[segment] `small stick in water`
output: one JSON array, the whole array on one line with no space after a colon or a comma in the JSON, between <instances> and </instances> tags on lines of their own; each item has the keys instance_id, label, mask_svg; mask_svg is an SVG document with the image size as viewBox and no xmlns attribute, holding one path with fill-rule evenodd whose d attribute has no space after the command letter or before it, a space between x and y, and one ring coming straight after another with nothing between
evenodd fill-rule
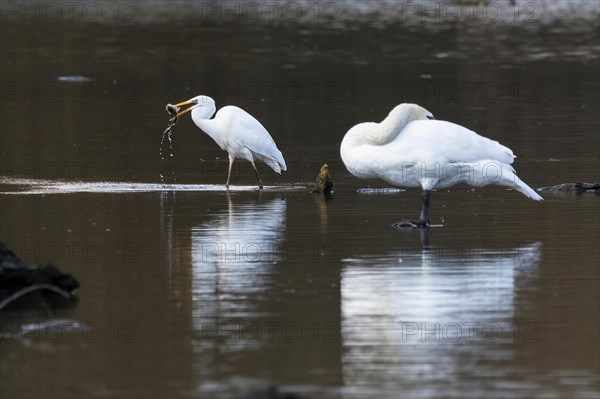
<instances>
[{"instance_id":1,"label":"small stick in water","mask_svg":"<svg viewBox=\"0 0 600 399\"><path fill-rule=\"evenodd\" d=\"M327 163L324 163L321 168L318 176L315 183L315 187L312 191L312 193L322 193L326 195L331 195L333 187L333 182L330 177Z\"/></svg>"}]
</instances>

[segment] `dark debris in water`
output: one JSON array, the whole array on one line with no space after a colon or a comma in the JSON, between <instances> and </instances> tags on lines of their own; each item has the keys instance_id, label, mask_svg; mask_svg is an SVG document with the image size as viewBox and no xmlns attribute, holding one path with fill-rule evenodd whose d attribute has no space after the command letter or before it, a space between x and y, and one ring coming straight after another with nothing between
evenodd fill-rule
<instances>
[{"instance_id":1,"label":"dark debris in water","mask_svg":"<svg viewBox=\"0 0 600 399\"><path fill-rule=\"evenodd\" d=\"M592 192L595 193L600 193L600 183L594 183L578 182L576 183L566 183L553 186L538 188L538 191L545 192L559 192L582 193Z\"/></svg>"},{"instance_id":2,"label":"dark debris in water","mask_svg":"<svg viewBox=\"0 0 600 399\"><path fill-rule=\"evenodd\" d=\"M308 397L299 395L294 393L285 393L281 392L275 387L268 387L268 388L256 390L235 397L232 399L309 399Z\"/></svg>"},{"instance_id":3,"label":"dark debris in water","mask_svg":"<svg viewBox=\"0 0 600 399\"><path fill-rule=\"evenodd\" d=\"M52 263L33 265L16 256L13 251L0 242L0 310L10 304L17 301L23 305L32 305L48 299L55 306L61 306L71 304L77 301L77 297L72 292L79 287L79 282L71 274L62 272Z\"/></svg>"},{"instance_id":4,"label":"dark debris in water","mask_svg":"<svg viewBox=\"0 0 600 399\"><path fill-rule=\"evenodd\" d=\"M361 188L357 190L357 193L364 194L392 194L399 193L405 191L405 190L397 188Z\"/></svg>"},{"instance_id":5,"label":"dark debris in water","mask_svg":"<svg viewBox=\"0 0 600 399\"><path fill-rule=\"evenodd\" d=\"M14 328L12 328L13 324L11 323L11 328L6 328L0 332L0 339L15 339L25 343L40 343L40 334L46 334L42 336L47 337L59 331L61 336L69 337L73 337L73 334L79 332L83 333L89 331L90 327L86 324L74 320L60 319L52 319L47 321L39 322L25 323L18 325L15 321Z\"/></svg>"}]
</instances>

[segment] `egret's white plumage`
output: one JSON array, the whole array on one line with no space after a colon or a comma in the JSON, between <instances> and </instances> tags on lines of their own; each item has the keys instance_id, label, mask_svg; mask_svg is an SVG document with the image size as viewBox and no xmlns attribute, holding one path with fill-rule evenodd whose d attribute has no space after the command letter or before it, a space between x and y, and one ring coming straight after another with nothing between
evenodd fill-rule
<instances>
[{"instance_id":1,"label":"egret's white plumage","mask_svg":"<svg viewBox=\"0 0 600 399\"><path fill-rule=\"evenodd\" d=\"M287 169L282 153L280 152L271 136L261 123L248 113L240 108L233 106L225 106L218 111L213 119L210 119L216 111L215 101L210 97L201 95L175 105L180 106L192 104L192 106L179 113L178 117L190 111L192 119L196 125L212 138L219 146L229 154L229 170L226 184L228 187L233 161L237 158L248 160L253 165L262 189L262 183L255 166L255 160L261 160L279 174Z\"/></svg>"},{"instance_id":2,"label":"egret's white plumage","mask_svg":"<svg viewBox=\"0 0 600 399\"><path fill-rule=\"evenodd\" d=\"M401 104L394 108L386 118L380 123L367 122L356 125L347 132L341 144L340 151L343 162L350 173L360 178L379 178L395 185L409 187L421 187L424 192L424 206L419 223L426 224L428 211L429 193L431 189L448 187L461 182L478 187L493 184L509 187L517 190L533 200L543 200L536 192L518 178L512 166L515 156L511 150L497 142L481 136L471 130L450 122L434 120L432 114L424 108L414 104Z\"/></svg>"}]
</instances>

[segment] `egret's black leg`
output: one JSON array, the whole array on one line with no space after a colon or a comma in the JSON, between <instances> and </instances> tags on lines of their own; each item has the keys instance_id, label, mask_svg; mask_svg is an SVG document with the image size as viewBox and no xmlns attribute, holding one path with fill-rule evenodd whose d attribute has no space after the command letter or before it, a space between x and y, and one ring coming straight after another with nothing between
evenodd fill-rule
<instances>
[{"instance_id":1,"label":"egret's black leg","mask_svg":"<svg viewBox=\"0 0 600 399\"><path fill-rule=\"evenodd\" d=\"M394 227L407 228L428 227L429 225L428 212L429 214L429 207L431 190L423 190L422 195L422 208L419 220L403 220L392 225Z\"/></svg>"},{"instance_id":2,"label":"egret's black leg","mask_svg":"<svg viewBox=\"0 0 600 399\"><path fill-rule=\"evenodd\" d=\"M254 162L252 162L252 165L254 169L256 176L259 182L259 189L263 190L263 184L256 167Z\"/></svg>"},{"instance_id":3,"label":"egret's black leg","mask_svg":"<svg viewBox=\"0 0 600 399\"><path fill-rule=\"evenodd\" d=\"M420 220L425 221L426 223L430 222L428 220L429 206L430 200L431 190L423 190L422 195L422 208L420 216Z\"/></svg>"}]
</instances>

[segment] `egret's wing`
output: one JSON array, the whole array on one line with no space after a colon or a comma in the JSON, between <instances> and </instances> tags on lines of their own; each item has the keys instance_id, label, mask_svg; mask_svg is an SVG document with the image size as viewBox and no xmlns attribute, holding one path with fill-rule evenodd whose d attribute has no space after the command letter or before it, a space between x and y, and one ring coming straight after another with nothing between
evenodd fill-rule
<instances>
[{"instance_id":1,"label":"egret's wing","mask_svg":"<svg viewBox=\"0 0 600 399\"><path fill-rule=\"evenodd\" d=\"M511 149L495 141L487 138L459 125L450 122L434 120L428 121L420 120L409 123L402 131L394 142L393 148L397 145L402 147L402 152L406 154L414 154L422 159L428 159L445 160L449 162L472 162L480 160L494 160L511 165L515 157Z\"/></svg>"},{"instance_id":2,"label":"egret's wing","mask_svg":"<svg viewBox=\"0 0 600 399\"><path fill-rule=\"evenodd\" d=\"M228 140L248 149L261 158L266 163L273 167L272 161L278 162L278 167L286 171L286 165L282 153L280 152L271 136L261 123L248 113L240 108L232 106L226 106L219 110L214 120L223 120L228 124L227 129L230 133Z\"/></svg>"}]
</instances>

